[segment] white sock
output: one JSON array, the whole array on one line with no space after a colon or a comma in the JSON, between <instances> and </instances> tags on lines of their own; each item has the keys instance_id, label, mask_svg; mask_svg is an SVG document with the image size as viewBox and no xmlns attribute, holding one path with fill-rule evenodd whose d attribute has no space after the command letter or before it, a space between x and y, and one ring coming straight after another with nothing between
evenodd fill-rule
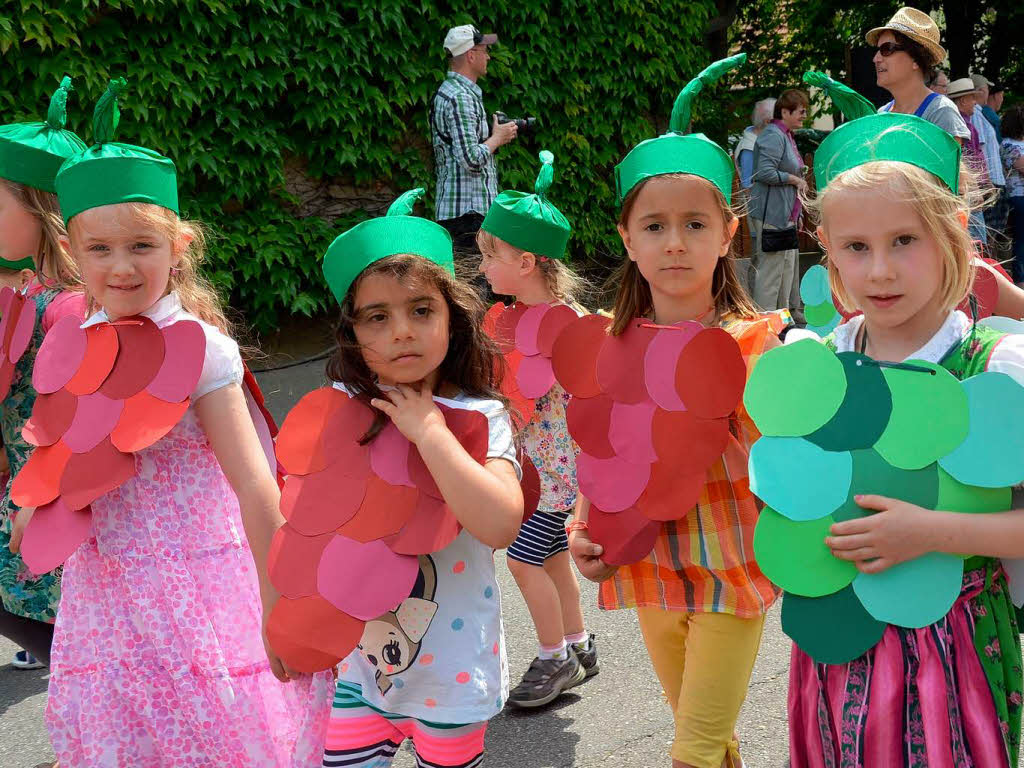
<instances>
[{"instance_id":1,"label":"white sock","mask_svg":"<svg viewBox=\"0 0 1024 768\"><path fill-rule=\"evenodd\" d=\"M590 648L590 643L589 634L585 630L577 634L566 635L564 639L567 644L571 644L580 645L583 651L588 651Z\"/></svg>"},{"instance_id":2,"label":"white sock","mask_svg":"<svg viewBox=\"0 0 1024 768\"><path fill-rule=\"evenodd\" d=\"M540 645L538 655L542 660L555 659L565 661L568 657L568 648L564 639L558 646L548 646Z\"/></svg>"}]
</instances>

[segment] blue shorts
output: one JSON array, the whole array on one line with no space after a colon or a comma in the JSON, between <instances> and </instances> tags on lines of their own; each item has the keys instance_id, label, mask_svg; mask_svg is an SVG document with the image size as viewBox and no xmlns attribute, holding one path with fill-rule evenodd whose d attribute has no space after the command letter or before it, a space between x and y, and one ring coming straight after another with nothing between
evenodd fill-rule
<instances>
[{"instance_id":1,"label":"blue shorts","mask_svg":"<svg viewBox=\"0 0 1024 768\"><path fill-rule=\"evenodd\" d=\"M564 528L570 510L554 513L537 511L523 524L517 537L507 551L507 556L511 559L531 565L542 567L545 560L555 555L568 550L568 539Z\"/></svg>"}]
</instances>

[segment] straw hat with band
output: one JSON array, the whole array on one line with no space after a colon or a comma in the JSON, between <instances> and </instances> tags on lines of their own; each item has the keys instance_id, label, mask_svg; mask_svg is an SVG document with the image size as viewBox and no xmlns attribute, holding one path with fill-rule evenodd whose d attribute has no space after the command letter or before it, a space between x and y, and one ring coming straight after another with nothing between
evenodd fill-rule
<instances>
[{"instance_id":1,"label":"straw hat with band","mask_svg":"<svg viewBox=\"0 0 1024 768\"><path fill-rule=\"evenodd\" d=\"M947 52L940 44L940 37L938 27L928 14L911 7L903 7L895 14L885 26L872 29L865 36L868 43L873 46L877 45L878 39L882 32L887 31L897 32L921 45L931 54L933 59L932 64L938 64L946 58Z\"/></svg>"}]
</instances>

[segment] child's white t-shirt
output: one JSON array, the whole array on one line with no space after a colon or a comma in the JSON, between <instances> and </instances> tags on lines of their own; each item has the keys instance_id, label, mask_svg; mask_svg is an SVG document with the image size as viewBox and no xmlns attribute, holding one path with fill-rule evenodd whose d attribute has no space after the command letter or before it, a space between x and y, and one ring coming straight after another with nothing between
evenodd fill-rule
<instances>
[{"instance_id":1,"label":"child's white t-shirt","mask_svg":"<svg viewBox=\"0 0 1024 768\"><path fill-rule=\"evenodd\" d=\"M340 680L361 685L364 699L381 710L432 722L466 724L488 720L501 710L508 695L509 679L501 614L501 597L495 574L493 550L463 530L452 544L437 553L420 557L420 574L412 595L393 612L367 623L359 649L350 654L338 667ZM511 461L521 477L509 416L500 402L461 395L453 399L434 397L435 401L449 407L476 410L487 416L489 424L488 457ZM342 384L334 387L347 391Z\"/></svg>"}]
</instances>

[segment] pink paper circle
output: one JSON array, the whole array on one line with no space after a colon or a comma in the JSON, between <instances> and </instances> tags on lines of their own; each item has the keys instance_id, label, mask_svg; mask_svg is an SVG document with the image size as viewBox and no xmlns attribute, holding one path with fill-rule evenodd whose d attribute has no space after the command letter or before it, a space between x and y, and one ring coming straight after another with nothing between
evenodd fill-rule
<instances>
[{"instance_id":1,"label":"pink paper circle","mask_svg":"<svg viewBox=\"0 0 1024 768\"><path fill-rule=\"evenodd\" d=\"M21 308L11 340L8 355L9 360L13 363L17 363L28 348L32 338L36 320L35 302L23 301Z\"/></svg>"},{"instance_id":2,"label":"pink paper circle","mask_svg":"<svg viewBox=\"0 0 1024 768\"><path fill-rule=\"evenodd\" d=\"M543 318L552 307L547 304L538 304L530 307L520 318L515 330L515 337L516 349L527 357L539 354L538 339L539 328Z\"/></svg>"},{"instance_id":3,"label":"pink paper circle","mask_svg":"<svg viewBox=\"0 0 1024 768\"><path fill-rule=\"evenodd\" d=\"M75 415L70 426L61 438L73 453L86 453L96 447L102 440L108 436L117 424L124 408L124 400L113 400L97 392L92 394L79 397Z\"/></svg>"},{"instance_id":4,"label":"pink paper circle","mask_svg":"<svg viewBox=\"0 0 1024 768\"><path fill-rule=\"evenodd\" d=\"M639 464L628 461L618 456L608 459L600 459L581 453L576 460L579 489L581 493L604 511L611 513L626 509L635 504L647 485L651 471L650 464Z\"/></svg>"},{"instance_id":5,"label":"pink paper circle","mask_svg":"<svg viewBox=\"0 0 1024 768\"><path fill-rule=\"evenodd\" d=\"M76 372L83 361L87 345L86 332L80 328L80 320L68 314L51 327L44 339L36 356L32 377L33 386L39 394L47 394L52 393L65 386Z\"/></svg>"},{"instance_id":6,"label":"pink paper circle","mask_svg":"<svg viewBox=\"0 0 1024 768\"><path fill-rule=\"evenodd\" d=\"M657 407L652 401L647 400L637 404L627 404L615 402L612 407L609 425L609 442L619 457L636 464L650 464L658 459L653 443L652 423L654 414Z\"/></svg>"},{"instance_id":7,"label":"pink paper circle","mask_svg":"<svg viewBox=\"0 0 1024 768\"><path fill-rule=\"evenodd\" d=\"M8 286L4 286L3 288L0 288L0 320L8 315L11 303L16 291Z\"/></svg>"},{"instance_id":8,"label":"pink paper circle","mask_svg":"<svg viewBox=\"0 0 1024 768\"><path fill-rule=\"evenodd\" d=\"M160 329L165 343L164 359L156 375L146 388L148 393L168 403L177 403L182 401L193 393L201 375L205 358L206 338L202 326L195 321L183 320Z\"/></svg>"},{"instance_id":9,"label":"pink paper circle","mask_svg":"<svg viewBox=\"0 0 1024 768\"><path fill-rule=\"evenodd\" d=\"M405 599L409 597L419 572L418 557L393 553L380 539L363 543L336 535L324 550L317 571L318 590L325 599L340 610L355 618L369 621L393 610Z\"/></svg>"},{"instance_id":10,"label":"pink paper circle","mask_svg":"<svg viewBox=\"0 0 1024 768\"><path fill-rule=\"evenodd\" d=\"M699 323L686 321L671 328L660 330L647 348L644 359L644 374L646 386L652 400L659 406L668 411L685 411L686 407L676 391L675 380L677 363L680 353L687 343L699 333L702 327Z\"/></svg>"},{"instance_id":11,"label":"pink paper circle","mask_svg":"<svg viewBox=\"0 0 1024 768\"><path fill-rule=\"evenodd\" d=\"M379 434L370 442L369 447L370 465L373 471L379 478L392 485L412 487L415 485L410 478L408 467L409 461L410 442L401 433L390 420Z\"/></svg>"},{"instance_id":12,"label":"pink paper circle","mask_svg":"<svg viewBox=\"0 0 1024 768\"><path fill-rule=\"evenodd\" d=\"M55 501L37 508L25 531L21 546L21 556L31 572L38 575L52 571L60 565L85 541L92 535L91 509L87 507L79 510L71 510L59 496Z\"/></svg>"},{"instance_id":13,"label":"pink paper circle","mask_svg":"<svg viewBox=\"0 0 1024 768\"><path fill-rule=\"evenodd\" d=\"M554 385L555 377L550 358L546 358L539 354L523 358L516 375L516 380L521 394L527 398L535 399L547 394Z\"/></svg>"}]
</instances>

